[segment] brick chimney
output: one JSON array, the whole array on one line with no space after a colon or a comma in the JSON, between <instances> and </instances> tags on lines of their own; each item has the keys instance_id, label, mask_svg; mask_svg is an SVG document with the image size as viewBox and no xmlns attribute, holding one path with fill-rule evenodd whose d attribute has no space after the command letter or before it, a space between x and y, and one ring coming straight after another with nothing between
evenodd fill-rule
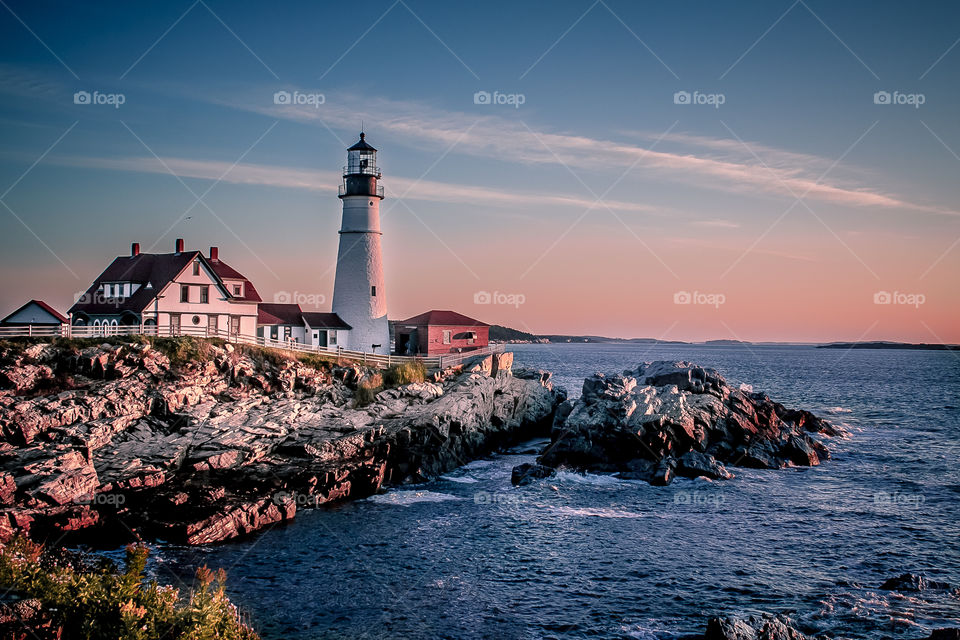
<instances>
[{"instance_id":1,"label":"brick chimney","mask_svg":"<svg viewBox=\"0 0 960 640\"><path fill-rule=\"evenodd\" d=\"M210 247L209 254L209 259L213 262L219 262L219 252L218 247L212 246L214 247Z\"/></svg>"},{"instance_id":2,"label":"brick chimney","mask_svg":"<svg viewBox=\"0 0 960 640\"><path fill-rule=\"evenodd\" d=\"M136 242L134 242L131 246L131 257L135 257L139 255L140 253L140 244Z\"/></svg>"},{"instance_id":3,"label":"brick chimney","mask_svg":"<svg viewBox=\"0 0 960 640\"><path fill-rule=\"evenodd\" d=\"M175 244L175 253L179 255L179 254L183 253L184 249L184 240L181 238L177 238Z\"/></svg>"}]
</instances>

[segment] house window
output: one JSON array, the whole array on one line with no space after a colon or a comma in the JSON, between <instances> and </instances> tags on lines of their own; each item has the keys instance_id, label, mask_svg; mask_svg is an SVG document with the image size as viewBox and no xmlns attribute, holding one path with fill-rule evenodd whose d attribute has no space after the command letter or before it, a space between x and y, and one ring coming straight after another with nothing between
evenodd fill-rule
<instances>
[{"instance_id":1,"label":"house window","mask_svg":"<svg viewBox=\"0 0 960 640\"><path fill-rule=\"evenodd\" d=\"M205 285L200 288L200 302L205 304L209 302L209 286Z\"/></svg>"},{"instance_id":2,"label":"house window","mask_svg":"<svg viewBox=\"0 0 960 640\"><path fill-rule=\"evenodd\" d=\"M195 276L199 276L200 274L200 265L199 261L195 261L193 264L193 275Z\"/></svg>"},{"instance_id":3,"label":"house window","mask_svg":"<svg viewBox=\"0 0 960 640\"><path fill-rule=\"evenodd\" d=\"M289 326L285 326L284 329L284 340L289 341L291 338L292 328Z\"/></svg>"},{"instance_id":4,"label":"house window","mask_svg":"<svg viewBox=\"0 0 960 640\"><path fill-rule=\"evenodd\" d=\"M233 295L238 296L242 295L241 294L241 285L234 285L233 288Z\"/></svg>"},{"instance_id":5,"label":"house window","mask_svg":"<svg viewBox=\"0 0 960 640\"><path fill-rule=\"evenodd\" d=\"M452 332L449 330L444 330L443 333L443 344L451 344L452 342Z\"/></svg>"},{"instance_id":6,"label":"house window","mask_svg":"<svg viewBox=\"0 0 960 640\"><path fill-rule=\"evenodd\" d=\"M337 346L337 331L328 331L328 346Z\"/></svg>"},{"instance_id":7,"label":"house window","mask_svg":"<svg viewBox=\"0 0 960 640\"><path fill-rule=\"evenodd\" d=\"M201 319L198 315L194 315L191 320L194 325L199 325L201 321Z\"/></svg>"},{"instance_id":8,"label":"house window","mask_svg":"<svg viewBox=\"0 0 960 640\"><path fill-rule=\"evenodd\" d=\"M376 286L371 286L371 296L374 297L376 296Z\"/></svg>"},{"instance_id":9,"label":"house window","mask_svg":"<svg viewBox=\"0 0 960 640\"><path fill-rule=\"evenodd\" d=\"M258 327L257 330L257 337L259 338L263 338L264 336L264 328L262 327Z\"/></svg>"},{"instance_id":10,"label":"house window","mask_svg":"<svg viewBox=\"0 0 960 640\"><path fill-rule=\"evenodd\" d=\"M181 285L180 290L180 303L189 303L189 285Z\"/></svg>"},{"instance_id":11,"label":"house window","mask_svg":"<svg viewBox=\"0 0 960 640\"><path fill-rule=\"evenodd\" d=\"M272 340L277 340L278 338L278 327L275 325L271 327L271 334L270 336Z\"/></svg>"}]
</instances>

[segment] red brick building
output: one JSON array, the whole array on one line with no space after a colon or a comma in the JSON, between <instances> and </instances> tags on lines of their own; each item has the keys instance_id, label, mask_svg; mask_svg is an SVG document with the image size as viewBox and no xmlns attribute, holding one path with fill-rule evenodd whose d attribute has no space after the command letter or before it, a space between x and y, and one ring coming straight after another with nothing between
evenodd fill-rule
<instances>
[{"instance_id":1,"label":"red brick building","mask_svg":"<svg viewBox=\"0 0 960 640\"><path fill-rule=\"evenodd\" d=\"M465 352L487 347L489 342L489 328L488 324L449 310L434 310L394 323L394 331L395 353L402 355L435 355Z\"/></svg>"}]
</instances>

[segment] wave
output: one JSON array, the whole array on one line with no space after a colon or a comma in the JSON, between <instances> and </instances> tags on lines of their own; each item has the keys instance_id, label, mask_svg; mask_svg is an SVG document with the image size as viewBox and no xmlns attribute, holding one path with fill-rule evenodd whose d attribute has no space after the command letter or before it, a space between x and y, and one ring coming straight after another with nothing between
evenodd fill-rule
<instances>
[{"instance_id":1,"label":"wave","mask_svg":"<svg viewBox=\"0 0 960 640\"><path fill-rule=\"evenodd\" d=\"M432 503L450 501L460 501L465 499L463 498L449 494L424 490L397 490L371 496L366 500L379 504L385 504L397 506L407 506L418 503L427 502Z\"/></svg>"},{"instance_id":2,"label":"wave","mask_svg":"<svg viewBox=\"0 0 960 640\"><path fill-rule=\"evenodd\" d=\"M839 406L833 407L828 407L824 409L824 412L830 414L834 414L852 413L853 410Z\"/></svg>"},{"instance_id":3,"label":"wave","mask_svg":"<svg viewBox=\"0 0 960 640\"><path fill-rule=\"evenodd\" d=\"M562 470L557 472L556 479L562 482L567 482L597 486L613 486L631 484L629 481L618 478L612 475L602 475L587 473L580 473Z\"/></svg>"},{"instance_id":4,"label":"wave","mask_svg":"<svg viewBox=\"0 0 960 640\"><path fill-rule=\"evenodd\" d=\"M581 507L548 507L548 511L553 514L563 517L584 517L607 518L620 518L637 519L646 517L641 513L606 507L597 508Z\"/></svg>"},{"instance_id":5,"label":"wave","mask_svg":"<svg viewBox=\"0 0 960 640\"><path fill-rule=\"evenodd\" d=\"M467 484L471 484L480 482L478 479L467 476L459 476L461 477L444 475L439 477L440 479L457 483Z\"/></svg>"}]
</instances>

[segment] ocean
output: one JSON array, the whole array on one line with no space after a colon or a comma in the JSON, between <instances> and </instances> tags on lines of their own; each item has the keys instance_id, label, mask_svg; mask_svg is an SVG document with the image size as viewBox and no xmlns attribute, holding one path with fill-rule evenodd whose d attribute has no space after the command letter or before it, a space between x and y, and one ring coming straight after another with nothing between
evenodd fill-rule
<instances>
[{"instance_id":1,"label":"ocean","mask_svg":"<svg viewBox=\"0 0 960 640\"><path fill-rule=\"evenodd\" d=\"M749 385L788 406L807 408L847 430L849 437L827 441L834 457L820 466L779 471L736 469L733 481L678 480L666 488L599 475L560 472L558 477L518 489L509 484L512 466L535 459L533 443L471 463L429 483L392 489L371 498L316 511L300 511L293 522L241 541L205 548L158 545L150 568L159 580L190 586L195 568L203 564L228 570L227 592L267 639L364 638L673 638L702 631L709 616L763 611L790 614L805 630L840 638L924 639L934 627L960 626L960 596L945 589L903 594L877 589L888 578L910 571L960 587L960 353L938 351L834 350L797 346L744 346L563 344L555 345L511 345L517 365L554 371L554 383L579 396L583 378L597 371L618 372L649 360L686 360L717 369L734 385Z\"/></svg>"}]
</instances>

